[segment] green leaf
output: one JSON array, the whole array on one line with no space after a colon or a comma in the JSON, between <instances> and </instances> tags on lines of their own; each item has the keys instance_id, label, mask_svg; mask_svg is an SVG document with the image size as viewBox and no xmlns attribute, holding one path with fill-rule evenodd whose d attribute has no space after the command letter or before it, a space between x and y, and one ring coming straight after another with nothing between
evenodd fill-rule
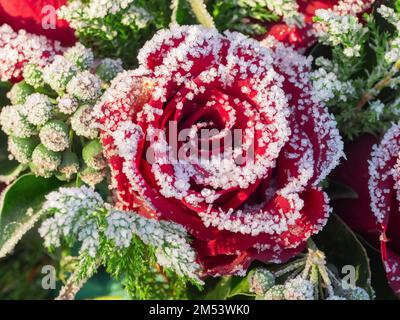
<instances>
[{"instance_id":1,"label":"green leaf","mask_svg":"<svg viewBox=\"0 0 400 320\"><path fill-rule=\"evenodd\" d=\"M374 292L371 285L371 277L370 262L367 253L365 249L357 237L352 231L337 215L333 214L330 218L327 225L322 232L315 237L316 246L325 253L327 257L327 262L333 264L338 270L340 276L343 276L347 274L341 274L342 266L350 265L354 266L356 270L356 285L365 289L372 298Z\"/></svg>"},{"instance_id":2,"label":"green leaf","mask_svg":"<svg viewBox=\"0 0 400 320\"><path fill-rule=\"evenodd\" d=\"M15 246L25 233L33 227L36 221L40 218L41 214L40 208L45 198L45 195L61 186L62 182L54 178L50 179L35 176L32 174L26 174L19 178L5 189L0 198L0 258L6 256Z\"/></svg>"},{"instance_id":3,"label":"green leaf","mask_svg":"<svg viewBox=\"0 0 400 320\"><path fill-rule=\"evenodd\" d=\"M235 296L249 296L254 297L255 295L249 291L249 283L248 278L252 275L253 271L254 270L250 270L245 277L233 277L231 281L231 289L228 298L231 298Z\"/></svg>"},{"instance_id":4,"label":"green leaf","mask_svg":"<svg viewBox=\"0 0 400 320\"><path fill-rule=\"evenodd\" d=\"M344 199L358 199L358 193L348 186L344 184L340 183L336 181L329 181L328 193L331 200Z\"/></svg>"},{"instance_id":5,"label":"green leaf","mask_svg":"<svg viewBox=\"0 0 400 320\"><path fill-rule=\"evenodd\" d=\"M226 300L228 297L231 290L231 285L232 277L230 276L224 276L218 279L212 279L210 280L214 280L215 284L213 285L212 289L208 290L206 295L204 297L205 300Z\"/></svg>"}]
</instances>

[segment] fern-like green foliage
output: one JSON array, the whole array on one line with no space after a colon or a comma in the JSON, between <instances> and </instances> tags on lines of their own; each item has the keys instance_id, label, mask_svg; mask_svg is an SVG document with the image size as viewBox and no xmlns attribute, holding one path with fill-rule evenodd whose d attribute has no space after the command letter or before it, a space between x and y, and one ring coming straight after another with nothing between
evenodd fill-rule
<instances>
[{"instance_id":1,"label":"fern-like green foliage","mask_svg":"<svg viewBox=\"0 0 400 320\"><path fill-rule=\"evenodd\" d=\"M144 218L133 212L124 212L113 209L110 204L105 203L97 192L84 186L78 188L62 188L47 195L43 208L48 217L39 228L39 232L45 241L45 246L52 249L62 246L72 248L80 245L79 256L75 261L75 266L71 275L60 293L60 298L65 299L73 298L84 282L88 280L100 266L104 267L108 273L123 283L129 295L136 299L154 299L183 298L185 294L186 283L201 284L202 282L198 277L199 266L195 260L197 256L190 246L188 236L185 229L171 222L153 220Z\"/></svg>"},{"instance_id":2,"label":"fern-like green foliage","mask_svg":"<svg viewBox=\"0 0 400 320\"><path fill-rule=\"evenodd\" d=\"M221 30L235 30L250 35L257 35L265 33L267 31L266 24L268 22L280 20L280 16L270 10L267 6L265 1L221 0L212 0L207 2L207 5L214 18L217 28Z\"/></svg>"},{"instance_id":3,"label":"fern-like green foliage","mask_svg":"<svg viewBox=\"0 0 400 320\"><path fill-rule=\"evenodd\" d=\"M314 49L313 54L316 58L316 70L314 74L314 85L317 89L317 94L322 92L323 99L335 116L342 135L347 139L351 140L364 133L380 134L388 129L392 122L400 120L400 102L398 98L400 91L400 75L397 61L392 61L389 56L393 55L396 51L397 44L400 39L400 32L386 19L375 9L370 15L365 14L359 22L355 16L345 21L338 17L328 16L314 18L316 23L320 23L324 28L320 36L320 44ZM394 5L393 1L388 1L388 4ZM399 19L394 12L393 17Z\"/></svg>"},{"instance_id":4,"label":"fern-like green foliage","mask_svg":"<svg viewBox=\"0 0 400 320\"><path fill-rule=\"evenodd\" d=\"M67 20L76 31L79 40L87 46L93 48L96 54L102 57L117 57L122 59L127 67L135 66L137 62L137 53L144 43L151 38L156 31L169 25L171 16L170 1L162 0L138 0L126 1L116 0L107 2L95 0L91 1L79 0L74 0L69 2L68 6L62 8L58 14Z\"/></svg>"}]
</instances>

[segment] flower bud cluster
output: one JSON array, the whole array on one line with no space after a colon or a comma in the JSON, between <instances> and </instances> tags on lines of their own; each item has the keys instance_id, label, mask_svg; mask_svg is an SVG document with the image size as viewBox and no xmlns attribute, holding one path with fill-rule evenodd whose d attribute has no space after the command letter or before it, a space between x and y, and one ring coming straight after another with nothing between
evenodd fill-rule
<instances>
[{"instance_id":1,"label":"flower bud cluster","mask_svg":"<svg viewBox=\"0 0 400 320\"><path fill-rule=\"evenodd\" d=\"M12 104L2 108L0 115L0 127L8 136L8 149L10 153L10 157L25 165L36 175L46 177L54 176L63 181L69 181L78 175L86 183L93 186L101 182L105 176L106 163L103 157L101 142L97 139L98 130L93 127L93 107L110 82L122 69L122 64L120 60L107 59L95 61L93 52L79 43L68 49L61 55L55 55L53 60L44 66L30 62L23 69L24 80L13 85L7 96Z\"/></svg>"}]
</instances>

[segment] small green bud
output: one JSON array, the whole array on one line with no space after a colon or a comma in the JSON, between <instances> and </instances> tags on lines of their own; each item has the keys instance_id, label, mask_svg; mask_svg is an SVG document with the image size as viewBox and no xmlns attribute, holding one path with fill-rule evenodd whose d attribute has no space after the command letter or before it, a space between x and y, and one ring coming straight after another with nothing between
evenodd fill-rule
<instances>
[{"instance_id":1,"label":"small green bud","mask_svg":"<svg viewBox=\"0 0 400 320\"><path fill-rule=\"evenodd\" d=\"M96 71L96 73L104 82L109 83L115 78L117 74L123 71L122 62L120 59L114 59L106 58L101 61L101 63L97 66Z\"/></svg>"},{"instance_id":2,"label":"small green bud","mask_svg":"<svg viewBox=\"0 0 400 320\"><path fill-rule=\"evenodd\" d=\"M50 120L53 114L53 105L50 100L48 96L39 93L35 93L27 97L25 104L27 115L27 120L34 125L39 126L43 125L49 120Z\"/></svg>"},{"instance_id":3,"label":"small green bud","mask_svg":"<svg viewBox=\"0 0 400 320\"><path fill-rule=\"evenodd\" d=\"M275 285L267 291L264 297L265 300L284 300L285 298L284 294L285 286L283 285Z\"/></svg>"},{"instance_id":4,"label":"small green bud","mask_svg":"<svg viewBox=\"0 0 400 320\"><path fill-rule=\"evenodd\" d=\"M103 181L104 178L106 173L104 169L102 170L96 170L84 164L80 173L80 177L84 183L88 184L88 185L93 187L97 184Z\"/></svg>"},{"instance_id":5,"label":"small green bud","mask_svg":"<svg viewBox=\"0 0 400 320\"><path fill-rule=\"evenodd\" d=\"M94 118L92 113L93 111L93 106L85 105L80 107L74 114L71 118L71 126L72 128L78 136L82 136L87 138L92 139L96 138L98 134L98 130L92 126L94 122L93 119Z\"/></svg>"},{"instance_id":6,"label":"small green bud","mask_svg":"<svg viewBox=\"0 0 400 320\"><path fill-rule=\"evenodd\" d=\"M335 295L332 295L328 297L327 296L326 300L348 300L344 297L343 297Z\"/></svg>"},{"instance_id":7,"label":"small green bud","mask_svg":"<svg viewBox=\"0 0 400 320\"><path fill-rule=\"evenodd\" d=\"M37 176L50 177L54 171L56 171L61 163L62 158L61 153L54 152L46 148L43 144L39 144L34 150L32 156L32 161L30 164L31 169Z\"/></svg>"},{"instance_id":8,"label":"small green bud","mask_svg":"<svg viewBox=\"0 0 400 320\"><path fill-rule=\"evenodd\" d=\"M73 177L74 175L78 173L79 169L79 161L78 156L74 153L68 150L67 150L62 153L62 161L58 169L58 173L56 175L57 178L63 181L70 181Z\"/></svg>"},{"instance_id":9,"label":"small green bud","mask_svg":"<svg viewBox=\"0 0 400 320\"><path fill-rule=\"evenodd\" d=\"M94 56L92 50L89 48L87 48L80 43L77 43L77 44L70 48L64 53L64 57L70 62L75 65L78 69L82 71L88 69L92 66L94 60Z\"/></svg>"},{"instance_id":10,"label":"small green bud","mask_svg":"<svg viewBox=\"0 0 400 320\"><path fill-rule=\"evenodd\" d=\"M48 149L52 151L59 152L64 150L69 147L69 129L66 123L60 120L51 120L44 125L41 129L39 135L42 144Z\"/></svg>"},{"instance_id":11,"label":"small green bud","mask_svg":"<svg viewBox=\"0 0 400 320\"><path fill-rule=\"evenodd\" d=\"M90 167L97 170L100 170L105 168L107 164L102 152L102 146L101 142L97 139L90 141L83 149L82 152L82 156L85 163Z\"/></svg>"},{"instance_id":12,"label":"small green bud","mask_svg":"<svg viewBox=\"0 0 400 320\"><path fill-rule=\"evenodd\" d=\"M347 290L345 290L345 295L348 299L349 300L370 300L370 297L366 290L360 287L355 287Z\"/></svg>"},{"instance_id":13,"label":"small green bud","mask_svg":"<svg viewBox=\"0 0 400 320\"><path fill-rule=\"evenodd\" d=\"M8 149L11 155L19 162L23 164L26 164L30 162L32 157L32 154L35 148L39 143L39 141L36 137L22 138L21 138L10 136L8 139Z\"/></svg>"},{"instance_id":14,"label":"small green bud","mask_svg":"<svg viewBox=\"0 0 400 320\"><path fill-rule=\"evenodd\" d=\"M90 73L88 70L83 72L79 73L71 79L67 86L67 92L75 97L79 100L85 102L92 102L99 98L101 94L101 81L99 77Z\"/></svg>"},{"instance_id":15,"label":"small green bud","mask_svg":"<svg viewBox=\"0 0 400 320\"><path fill-rule=\"evenodd\" d=\"M69 115L73 114L78 108L79 107L79 103L77 99L71 95L67 94L66 94L61 97L58 97L57 102L58 100L58 108L60 112L64 114Z\"/></svg>"},{"instance_id":16,"label":"small green bud","mask_svg":"<svg viewBox=\"0 0 400 320\"><path fill-rule=\"evenodd\" d=\"M313 300L314 298L314 288L313 284L309 281L300 277L298 277L293 279L289 280L285 283L284 296L286 300Z\"/></svg>"},{"instance_id":17,"label":"small green bud","mask_svg":"<svg viewBox=\"0 0 400 320\"><path fill-rule=\"evenodd\" d=\"M34 93L34 88L28 84L24 81L21 81L21 82L14 84L10 91L7 94L8 99L10 100L13 105L24 104L28 96Z\"/></svg>"},{"instance_id":18,"label":"small green bud","mask_svg":"<svg viewBox=\"0 0 400 320\"><path fill-rule=\"evenodd\" d=\"M258 295L264 295L267 291L269 289L275 284L275 278L273 274L268 270L265 268L259 267L250 271L250 273L248 277L249 287L250 292L252 292Z\"/></svg>"},{"instance_id":19,"label":"small green bud","mask_svg":"<svg viewBox=\"0 0 400 320\"><path fill-rule=\"evenodd\" d=\"M25 80L26 83L30 85L34 88L39 88L44 86L43 74L42 71L38 65L32 63L28 63L24 68L23 72L23 76Z\"/></svg>"},{"instance_id":20,"label":"small green bud","mask_svg":"<svg viewBox=\"0 0 400 320\"><path fill-rule=\"evenodd\" d=\"M16 137L25 138L32 136L37 134L37 130L35 126L28 122L26 116L27 112L25 106L21 105L14 105L12 106L6 106L1 109L0 118L0 124L3 131L8 135L12 135Z\"/></svg>"},{"instance_id":21,"label":"small green bud","mask_svg":"<svg viewBox=\"0 0 400 320\"><path fill-rule=\"evenodd\" d=\"M45 67L43 70L43 78L46 83L54 90L61 95L65 92L67 85L72 78L77 72L76 66L71 63L61 55L56 55L53 62Z\"/></svg>"}]
</instances>

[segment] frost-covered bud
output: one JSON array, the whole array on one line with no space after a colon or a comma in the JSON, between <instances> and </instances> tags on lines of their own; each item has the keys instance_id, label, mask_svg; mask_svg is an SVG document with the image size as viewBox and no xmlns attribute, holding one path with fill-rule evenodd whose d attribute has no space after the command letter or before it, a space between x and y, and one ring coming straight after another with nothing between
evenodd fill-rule
<instances>
[{"instance_id":1,"label":"frost-covered bud","mask_svg":"<svg viewBox=\"0 0 400 320\"><path fill-rule=\"evenodd\" d=\"M16 105L12 106L6 106L2 108L0 115L0 124L3 131L8 135L12 135L16 137L25 138L29 137L33 135L37 134L37 130L35 126L28 122L26 118L26 111L25 106L21 105Z\"/></svg>"},{"instance_id":2,"label":"frost-covered bud","mask_svg":"<svg viewBox=\"0 0 400 320\"><path fill-rule=\"evenodd\" d=\"M285 286L284 291L284 296L286 300L313 300L314 298L314 287L312 283L311 282L300 277L297 277L286 282L284 286Z\"/></svg>"},{"instance_id":3,"label":"frost-covered bud","mask_svg":"<svg viewBox=\"0 0 400 320\"><path fill-rule=\"evenodd\" d=\"M90 142L83 148L82 152L82 156L85 163L90 167L97 170L100 170L105 168L107 164L102 152L102 146L101 142L97 139Z\"/></svg>"},{"instance_id":4,"label":"frost-covered bud","mask_svg":"<svg viewBox=\"0 0 400 320\"><path fill-rule=\"evenodd\" d=\"M35 148L39 143L38 139L34 137L25 138L21 138L10 136L8 139L8 150L13 157L19 162L23 164L26 164L30 162L32 157L32 154Z\"/></svg>"},{"instance_id":5,"label":"frost-covered bud","mask_svg":"<svg viewBox=\"0 0 400 320\"><path fill-rule=\"evenodd\" d=\"M79 169L79 161L78 156L74 153L68 150L67 150L62 153L62 161L58 169L58 173L56 175L57 178L63 181L68 181L72 179L74 175L78 173Z\"/></svg>"},{"instance_id":6,"label":"frost-covered bud","mask_svg":"<svg viewBox=\"0 0 400 320\"><path fill-rule=\"evenodd\" d=\"M264 295L267 291L269 289L275 284L275 280L274 276L270 271L265 268L260 267L253 270L252 270L248 278L249 284L249 288L250 292L252 292L258 295Z\"/></svg>"},{"instance_id":7,"label":"frost-covered bud","mask_svg":"<svg viewBox=\"0 0 400 320\"><path fill-rule=\"evenodd\" d=\"M326 300L348 300L344 297L343 297L335 295L332 295L328 297L327 296Z\"/></svg>"},{"instance_id":8,"label":"frost-covered bud","mask_svg":"<svg viewBox=\"0 0 400 320\"><path fill-rule=\"evenodd\" d=\"M10 91L7 94L8 99L10 100L13 105L22 104L26 103L25 102L27 97L33 93L34 93L34 88L28 84L24 81L21 81L21 82L14 84Z\"/></svg>"},{"instance_id":9,"label":"frost-covered bud","mask_svg":"<svg viewBox=\"0 0 400 320\"><path fill-rule=\"evenodd\" d=\"M72 77L76 75L77 71L77 67L60 55L56 55L52 63L44 68L43 73L43 77L45 82L50 85L50 87L58 93L61 94L66 90L67 85L72 78Z\"/></svg>"},{"instance_id":10,"label":"frost-covered bud","mask_svg":"<svg viewBox=\"0 0 400 320\"><path fill-rule=\"evenodd\" d=\"M35 125L40 126L46 123L52 117L53 105L50 100L45 94L35 93L27 97L25 105L27 116L27 120L31 123Z\"/></svg>"},{"instance_id":11,"label":"frost-covered bud","mask_svg":"<svg viewBox=\"0 0 400 320\"><path fill-rule=\"evenodd\" d=\"M77 109L79 107L79 103L77 99L71 95L67 94L66 94L61 97L58 97L57 102L58 100L58 108L61 113L69 115L74 113Z\"/></svg>"},{"instance_id":12,"label":"frost-covered bud","mask_svg":"<svg viewBox=\"0 0 400 320\"><path fill-rule=\"evenodd\" d=\"M115 78L117 74L123 71L122 62L120 59L114 59L106 58L101 61L101 63L97 66L96 70L96 74L105 82L108 83Z\"/></svg>"},{"instance_id":13,"label":"frost-covered bud","mask_svg":"<svg viewBox=\"0 0 400 320\"><path fill-rule=\"evenodd\" d=\"M284 294L285 286L283 285L276 285L271 288L265 293L264 298L266 300L284 300L285 298Z\"/></svg>"},{"instance_id":14,"label":"frost-covered bud","mask_svg":"<svg viewBox=\"0 0 400 320\"><path fill-rule=\"evenodd\" d=\"M98 134L98 130L93 127L93 107L88 105L84 105L79 108L71 118L71 126L72 128L78 136L82 136L87 138L92 139L96 138Z\"/></svg>"},{"instance_id":15,"label":"frost-covered bud","mask_svg":"<svg viewBox=\"0 0 400 320\"><path fill-rule=\"evenodd\" d=\"M30 167L34 174L38 175L36 176L50 177L54 171L56 171L61 163L62 158L61 153L54 152L46 148L43 144L39 144L34 150L32 156L32 162L30 163Z\"/></svg>"},{"instance_id":16,"label":"frost-covered bud","mask_svg":"<svg viewBox=\"0 0 400 320\"><path fill-rule=\"evenodd\" d=\"M105 170L96 170L86 165L84 165L80 173L80 177L84 183L88 184L88 185L93 187L97 184L103 181L104 178L106 174Z\"/></svg>"},{"instance_id":17,"label":"frost-covered bud","mask_svg":"<svg viewBox=\"0 0 400 320\"><path fill-rule=\"evenodd\" d=\"M76 66L79 70L84 70L89 69L92 65L94 60L94 56L92 51L90 48L86 48L85 46L80 43L77 43L76 45L70 48L64 53L64 57L70 62Z\"/></svg>"},{"instance_id":18,"label":"frost-covered bud","mask_svg":"<svg viewBox=\"0 0 400 320\"><path fill-rule=\"evenodd\" d=\"M64 150L69 147L69 129L66 123L60 120L51 120L44 125L41 129L39 135L41 142L46 148L52 151L59 152Z\"/></svg>"},{"instance_id":19,"label":"frost-covered bud","mask_svg":"<svg viewBox=\"0 0 400 320\"><path fill-rule=\"evenodd\" d=\"M71 79L67 86L67 92L77 98L78 100L86 102L95 101L101 94L101 81L99 77L90 73L89 71L85 71L78 74Z\"/></svg>"},{"instance_id":20,"label":"frost-covered bud","mask_svg":"<svg viewBox=\"0 0 400 320\"><path fill-rule=\"evenodd\" d=\"M356 288L352 288L345 291L345 295L348 299L349 300L370 300L370 297L366 290L360 287L354 287Z\"/></svg>"},{"instance_id":21,"label":"frost-covered bud","mask_svg":"<svg viewBox=\"0 0 400 320\"><path fill-rule=\"evenodd\" d=\"M38 65L31 63L25 66L23 72L23 76L25 80L26 83L30 85L34 88L39 88L44 86L43 73L41 68Z\"/></svg>"}]
</instances>

